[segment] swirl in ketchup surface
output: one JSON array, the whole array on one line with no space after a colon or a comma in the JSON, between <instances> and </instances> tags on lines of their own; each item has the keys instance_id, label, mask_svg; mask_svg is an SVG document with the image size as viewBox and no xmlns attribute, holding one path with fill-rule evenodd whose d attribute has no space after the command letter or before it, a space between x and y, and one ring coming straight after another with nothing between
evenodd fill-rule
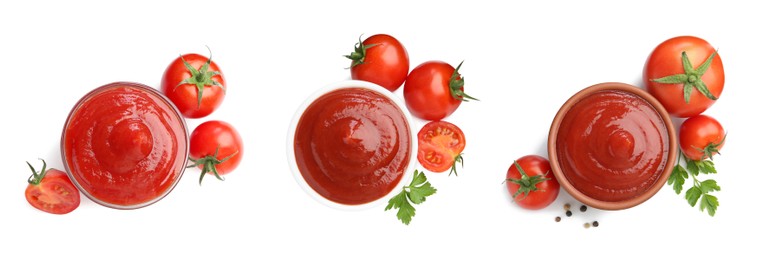
<instances>
[{"instance_id":1,"label":"swirl in ketchup surface","mask_svg":"<svg viewBox=\"0 0 757 260\"><path fill-rule=\"evenodd\" d=\"M303 112L296 129L294 139L294 152L296 163L303 178L313 190L325 198L334 202L349 205L358 205L374 201L386 195L397 186L410 162L412 134L408 123L401 109L389 98L375 91L363 88L343 88L325 94L318 98Z\"/></svg>"},{"instance_id":2,"label":"swirl in ketchup surface","mask_svg":"<svg viewBox=\"0 0 757 260\"><path fill-rule=\"evenodd\" d=\"M635 94L618 90L606 90L591 94L578 101L564 116L557 135L556 149L558 160L566 179L580 192L594 199L611 202L624 201L640 195L649 189L661 176L666 165L669 148L668 131L663 119L651 104Z\"/></svg>"},{"instance_id":3,"label":"swirl in ketchup surface","mask_svg":"<svg viewBox=\"0 0 757 260\"><path fill-rule=\"evenodd\" d=\"M160 199L172 189L179 179L186 164L187 142L187 134L184 122L171 104L155 90L141 84L120 82L109 84L93 91L81 99L67 121L63 139L64 158L71 178L84 194L101 204L117 208L125 208L146 206Z\"/></svg>"}]
</instances>

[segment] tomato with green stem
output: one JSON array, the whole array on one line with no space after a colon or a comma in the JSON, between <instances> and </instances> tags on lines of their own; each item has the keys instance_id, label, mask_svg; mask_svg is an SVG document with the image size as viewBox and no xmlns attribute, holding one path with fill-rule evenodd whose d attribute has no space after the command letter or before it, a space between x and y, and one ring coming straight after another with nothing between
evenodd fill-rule
<instances>
[{"instance_id":1,"label":"tomato with green stem","mask_svg":"<svg viewBox=\"0 0 757 260\"><path fill-rule=\"evenodd\" d=\"M226 94L226 83L222 72L218 65L212 61L212 52L209 58L196 54L191 54L181 55L171 63L166 69L162 78L161 87L162 92L172 101L183 115L188 118L199 118L204 117L210 114L218 108L224 99Z\"/></svg>"},{"instance_id":2,"label":"tomato with green stem","mask_svg":"<svg viewBox=\"0 0 757 260\"><path fill-rule=\"evenodd\" d=\"M200 184L207 173L212 173L218 180L224 180L221 176L232 172L240 163L243 156L243 145L241 137L237 131L228 123L221 121L208 121L201 124L194 129L190 137L190 160L193 164L187 167L198 167L201 169Z\"/></svg>"},{"instance_id":3,"label":"tomato with green stem","mask_svg":"<svg viewBox=\"0 0 757 260\"><path fill-rule=\"evenodd\" d=\"M516 160L509 168L507 172L506 186L516 204L526 209L536 210L544 208L554 202L559 194L560 189L560 185L554 177L548 160L538 155L527 155Z\"/></svg>"},{"instance_id":4,"label":"tomato with green stem","mask_svg":"<svg viewBox=\"0 0 757 260\"><path fill-rule=\"evenodd\" d=\"M66 174L59 170L46 168L46 162L42 159L43 165L41 172L37 172L31 164L27 163L33 173L28 180L28 185L25 191L25 197L29 204L42 211L54 214L66 214L76 209L80 204L80 196L79 191L70 180Z\"/></svg>"},{"instance_id":5,"label":"tomato with green stem","mask_svg":"<svg viewBox=\"0 0 757 260\"><path fill-rule=\"evenodd\" d=\"M719 154L725 142L726 134L721 124L715 119L706 115L698 115L685 120L681 125L679 135L680 144L683 154L688 158L692 160L699 161L707 159L712 159L713 154Z\"/></svg>"},{"instance_id":6,"label":"tomato with green stem","mask_svg":"<svg viewBox=\"0 0 757 260\"><path fill-rule=\"evenodd\" d=\"M427 123L417 134L419 144L417 157L422 166L430 171L439 173L449 170L449 174L457 174L456 164L459 162L462 167L463 163L462 152L466 145L465 135L459 127L451 123L443 121L434 121Z\"/></svg>"},{"instance_id":7,"label":"tomato with green stem","mask_svg":"<svg viewBox=\"0 0 757 260\"><path fill-rule=\"evenodd\" d=\"M358 80L362 80L375 83L393 92L400 87L407 77L409 69L409 60L407 52L403 45L395 37L384 34L378 34L369 37L365 40L359 40L351 54L344 56L352 61L350 67L352 79Z\"/></svg>"},{"instance_id":8,"label":"tomato with green stem","mask_svg":"<svg viewBox=\"0 0 757 260\"><path fill-rule=\"evenodd\" d=\"M648 90L665 108L672 115L681 118L685 118L700 114L710 107L721 95L724 85L724 74L723 65L719 54L707 41L693 36L681 36L666 40L655 48L646 61L643 78Z\"/></svg>"},{"instance_id":9,"label":"tomato with green stem","mask_svg":"<svg viewBox=\"0 0 757 260\"><path fill-rule=\"evenodd\" d=\"M462 102L477 99L470 96L464 92L464 80L459 71L462 65L462 62L455 68L445 62L437 61L429 61L418 66L411 71L407 78L403 92L408 110L415 116L422 119L433 121L440 120L452 114L459 107Z\"/></svg>"}]
</instances>

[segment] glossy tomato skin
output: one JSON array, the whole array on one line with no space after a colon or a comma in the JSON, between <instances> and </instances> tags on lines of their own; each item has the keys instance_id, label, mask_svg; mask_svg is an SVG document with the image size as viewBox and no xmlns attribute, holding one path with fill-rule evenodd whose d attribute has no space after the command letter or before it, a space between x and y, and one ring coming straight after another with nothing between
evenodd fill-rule
<instances>
[{"instance_id":1,"label":"glossy tomato skin","mask_svg":"<svg viewBox=\"0 0 757 260\"><path fill-rule=\"evenodd\" d=\"M514 202L523 208L533 210L541 209L546 207L556 200L560 190L560 186L553 174L548 160L543 157L536 155L528 155L515 160L528 176L535 176L544 173L544 177L548 179L535 185L538 190L532 191L526 196L522 193L514 198ZM507 179L521 179L521 174L513 163L507 171ZM514 195L519 190L519 185L515 183L508 181L506 185L510 195Z\"/></svg>"},{"instance_id":2,"label":"glossy tomato skin","mask_svg":"<svg viewBox=\"0 0 757 260\"><path fill-rule=\"evenodd\" d=\"M374 45L366 49L363 63L351 67L351 73L352 79L373 82L391 91L397 90L405 80L408 74L409 68L409 60L407 52L403 45L397 39L392 36L384 34L376 34L362 41L365 46Z\"/></svg>"},{"instance_id":3,"label":"glossy tomato skin","mask_svg":"<svg viewBox=\"0 0 757 260\"><path fill-rule=\"evenodd\" d=\"M433 121L426 124L418 133L418 160L424 168L430 171L439 173L449 171L455 162L455 157L461 154L465 147L466 143L465 135L459 127L451 123L443 121Z\"/></svg>"},{"instance_id":4,"label":"glossy tomato skin","mask_svg":"<svg viewBox=\"0 0 757 260\"><path fill-rule=\"evenodd\" d=\"M216 157L220 160L230 158L222 163L215 165L219 175L224 175L229 173L235 169L242 160L244 151L242 139L238 132L229 124L224 121L215 121L208 121L201 124L194 129L190 137L190 158L195 159L199 159L208 156L213 156L218 148L218 153Z\"/></svg>"},{"instance_id":5,"label":"glossy tomato skin","mask_svg":"<svg viewBox=\"0 0 757 260\"><path fill-rule=\"evenodd\" d=\"M64 172L54 169L49 169L40 183L36 185L32 184L28 185L25 191L26 200L34 207L42 211L54 214L66 214L76 209L80 204L80 195L78 190Z\"/></svg>"},{"instance_id":6,"label":"glossy tomato skin","mask_svg":"<svg viewBox=\"0 0 757 260\"><path fill-rule=\"evenodd\" d=\"M460 105L462 101L456 99L452 96L450 88L450 80L455 70L452 66L447 63L439 61L428 61L418 66L411 71L407 78L403 92L408 110L415 116L422 119L434 121L442 119L452 114Z\"/></svg>"},{"instance_id":7,"label":"glossy tomato skin","mask_svg":"<svg viewBox=\"0 0 757 260\"><path fill-rule=\"evenodd\" d=\"M702 159L705 155L702 150L710 144L716 144L716 149L720 150L723 146L725 142L725 138L726 134L721 124L715 119L706 115L698 115L689 118L682 123L680 128L679 135L680 144L682 151L687 158L698 161Z\"/></svg>"},{"instance_id":8,"label":"glossy tomato skin","mask_svg":"<svg viewBox=\"0 0 757 260\"><path fill-rule=\"evenodd\" d=\"M682 52L686 52L693 67L696 68L706 61L710 55L716 51L707 41L693 36L681 36L666 40L655 48L646 61L643 78L649 92L662 103L668 113L676 117L685 118L700 114L716 102L695 89L692 90L689 103L685 103L683 92L683 84L666 84L654 82L651 80L684 73L682 62ZM723 66L719 53L714 58L709 68L701 78L712 94L716 97L720 97L723 89L725 80Z\"/></svg>"},{"instance_id":9,"label":"glossy tomato skin","mask_svg":"<svg viewBox=\"0 0 757 260\"><path fill-rule=\"evenodd\" d=\"M198 108L198 90L196 86L192 84L179 84L185 79L192 77L191 73L184 64L181 58L177 58L167 67L162 78L161 85L161 90L176 106L183 115L188 118L199 118L207 116L217 109L225 98L225 93L226 83L222 72L218 65L213 61L210 62L208 71L216 71L220 73L210 78L224 86L205 85L202 95L202 99ZM207 57L197 54L187 54L182 56L187 63L198 70L208 61Z\"/></svg>"}]
</instances>

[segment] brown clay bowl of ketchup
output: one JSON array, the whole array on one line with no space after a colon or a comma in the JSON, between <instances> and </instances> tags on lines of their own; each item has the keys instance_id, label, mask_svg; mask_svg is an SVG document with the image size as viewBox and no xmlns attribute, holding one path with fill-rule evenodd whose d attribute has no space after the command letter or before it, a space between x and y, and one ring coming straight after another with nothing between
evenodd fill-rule
<instances>
[{"instance_id":1,"label":"brown clay bowl of ketchup","mask_svg":"<svg viewBox=\"0 0 757 260\"><path fill-rule=\"evenodd\" d=\"M627 84L610 82L591 86L580 91L567 100L557 113L550 128L548 143L548 151L552 170L559 183L568 193L581 202L595 208L609 210L627 209L643 203L659 191L670 175L675 164L677 147L676 133L670 117L662 105L653 97L642 89Z\"/></svg>"}]
</instances>

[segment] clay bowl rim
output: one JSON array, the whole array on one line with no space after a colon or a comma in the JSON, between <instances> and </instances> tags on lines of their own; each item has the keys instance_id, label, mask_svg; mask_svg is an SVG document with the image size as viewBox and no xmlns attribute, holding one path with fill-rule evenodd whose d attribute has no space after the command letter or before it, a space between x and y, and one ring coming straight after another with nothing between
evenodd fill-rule
<instances>
[{"instance_id":1,"label":"clay bowl rim","mask_svg":"<svg viewBox=\"0 0 757 260\"><path fill-rule=\"evenodd\" d=\"M624 83L616 82L606 82L590 86L578 92L568 99L561 107L555 116L550 129L548 139L548 154L552 171L563 189L579 201L589 206L600 209L609 210L616 210L627 209L638 205L644 202L656 194L665 184L676 164L678 144L676 131L669 114L660 102L649 93L638 87ZM562 171L557 157L556 146L557 133L565 115L577 102L590 95L602 91L607 91L609 90L624 91L635 95L647 101L658 113L661 117L667 129L669 149L666 164L661 176L658 179L649 189L639 196L627 200L614 202L599 200L588 196L580 192L567 180Z\"/></svg>"}]
</instances>

